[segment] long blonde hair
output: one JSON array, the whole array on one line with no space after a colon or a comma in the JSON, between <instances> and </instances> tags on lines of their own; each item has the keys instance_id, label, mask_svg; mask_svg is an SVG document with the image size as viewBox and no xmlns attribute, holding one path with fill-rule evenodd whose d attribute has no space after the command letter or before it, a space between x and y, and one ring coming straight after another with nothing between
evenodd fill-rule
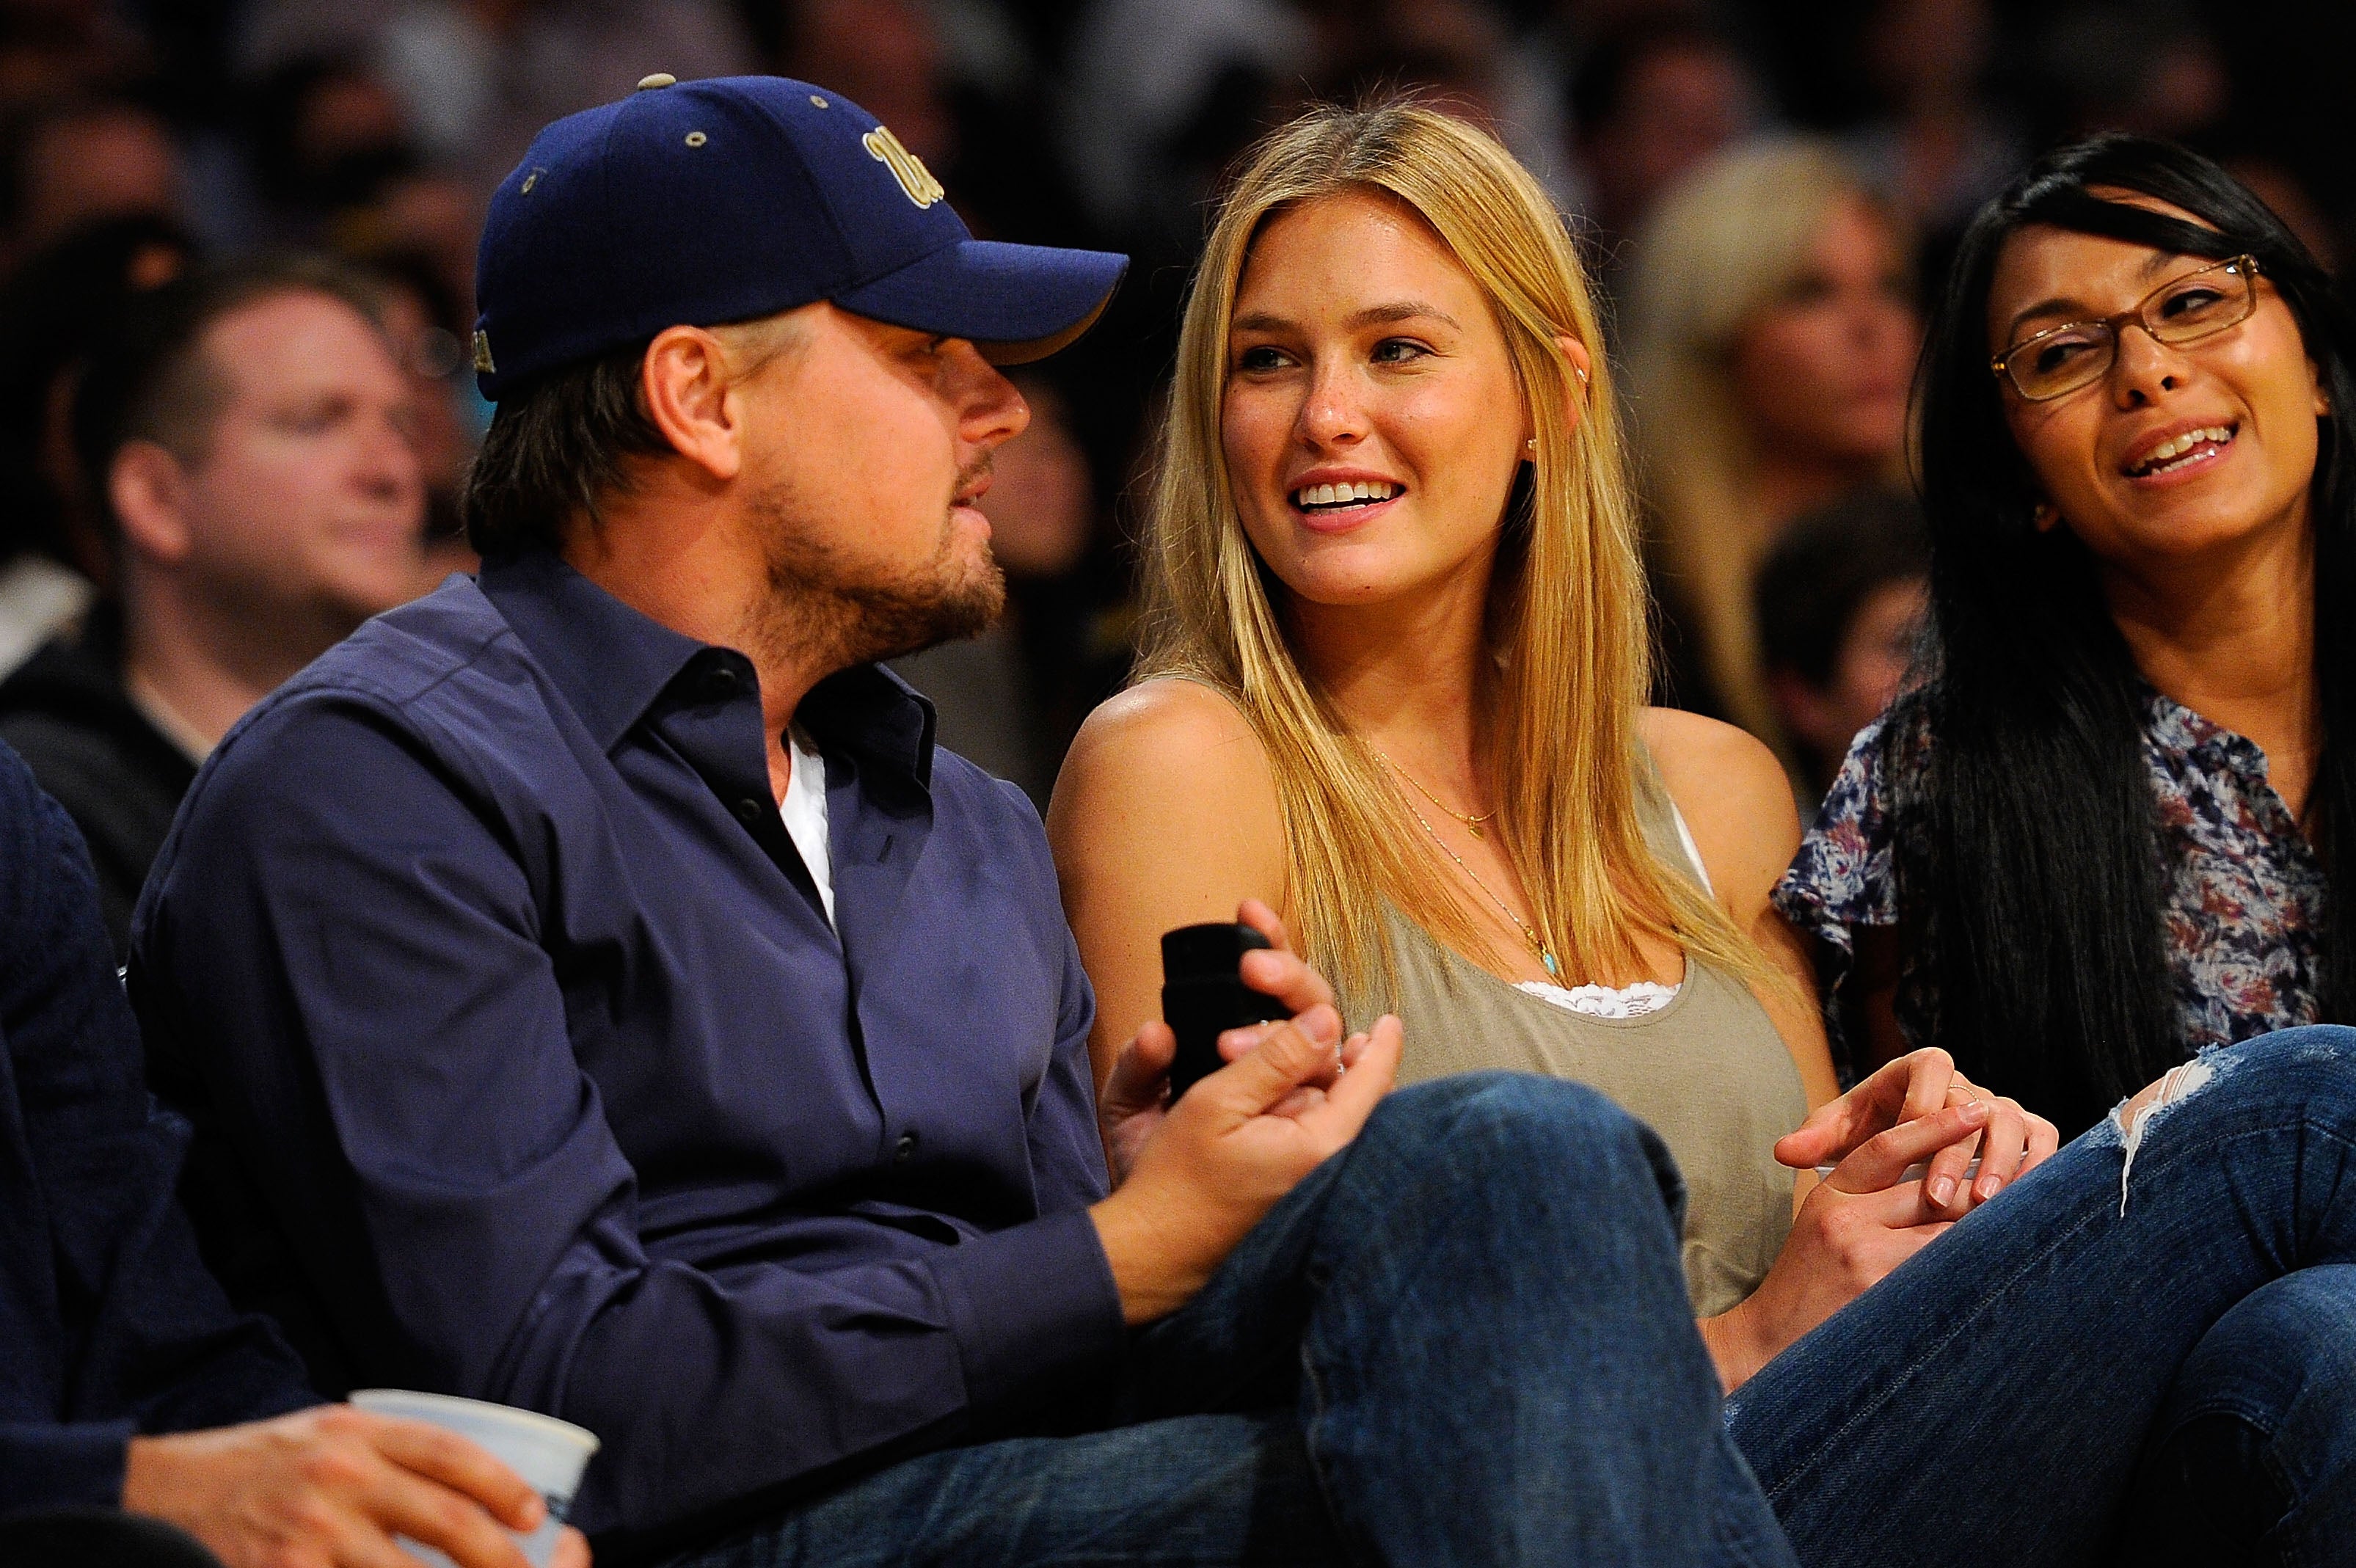
<instances>
[{"instance_id":1,"label":"long blonde hair","mask_svg":"<svg viewBox=\"0 0 2356 1568\"><path fill-rule=\"evenodd\" d=\"M1650 933L1752 977L1765 961L1714 901L1684 878L1665 873L1645 846L1636 811L1637 718L1649 680L1647 614L1635 522L1607 369L1599 352L1583 390L1556 337L1601 344L1594 305L1569 233L1539 186L1493 137L1430 108L1402 101L1365 111L1316 110L1265 138L1225 198L1187 304L1145 536L1149 611L1139 677L1190 677L1226 694L1254 729L1270 758L1289 850L1288 903L1305 951L1348 992L1396 975L1381 910L1386 903L1457 950L1477 956L1492 944L1442 865L1400 829L1396 788L1301 666L1284 634L1282 609L1236 510L1220 434L1229 332L1240 274L1252 242L1271 215L1323 197L1355 190L1385 192L1422 216L1489 298L1537 435L1528 507L1509 509L1490 597L1489 763L1496 784L1499 840L1527 893L1536 928L1572 976L1625 972L1640 963L1637 938ZM1574 427L1567 413L1574 396L1587 408Z\"/></svg>"},{"instance_id":2,"label":"long blonde hair","mask_svg":"<svg viewBox=\"0 0 2356 1568\"><path fill-rule=\"evenodd\" d=\"M1709 160L1665 196L1637 240L1626 321L1630 381L1655 552L1671 605L1697 645L1701 669L1726 716L1791 758L1788 737L1769 693L1753 605L1753 585L1772 538L1751 481L1761 456L1742 413L1728 371L1738 338L1760 312L1784 295L1811 265L1815 244L1836 205L1858 199L1889 214L1832 145L1804 138L1780 138L1740 145Z\"/></svg>"}]
</instances>

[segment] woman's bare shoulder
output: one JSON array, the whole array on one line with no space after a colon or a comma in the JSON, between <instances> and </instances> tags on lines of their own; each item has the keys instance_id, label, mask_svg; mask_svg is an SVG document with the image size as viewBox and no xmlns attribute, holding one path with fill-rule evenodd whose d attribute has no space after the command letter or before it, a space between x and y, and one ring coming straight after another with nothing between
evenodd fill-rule
<instances>
[{"instance_id":1,"label":"woman's bare shoulder","mask_svg":"<svg viewBox=\"0 0 2356 1568\"><path fill-rule=\"evenodd\" d=\"M1143 832L1182 831L1198 827L1258 839L1279 828L1275 781L1265 748L1241 711L1215 688L1192 679L1166 677L1143 682L1107 701L1091 714L1075 738L1059 774L1050 814L1051 835L1060 814L1068 828L1116 816Z\"/></svg>"},{"instance_id":2,"label":"woman's bare shoulder","mask_svg":"<svg viewBox=\"0 0 2356 1568\"><path fill-rule=\"evenodd\" d=\"M1790 780L1771 748L1745 731L1717 720L1675 709L1649 708L1640 717L1640 728L1671 798L1686 821L1720 897L1739 913L1763 899L1799 847L1800 829Z\"/></svg>"}]
</instances>

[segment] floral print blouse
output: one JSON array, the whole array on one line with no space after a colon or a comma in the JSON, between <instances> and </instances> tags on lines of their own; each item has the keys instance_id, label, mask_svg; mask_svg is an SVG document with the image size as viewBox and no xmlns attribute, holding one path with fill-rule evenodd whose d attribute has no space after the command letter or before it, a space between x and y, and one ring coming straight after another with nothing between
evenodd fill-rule
<instances>
[{"instance_id":1,"label":"floral print blouse","mask_svg":"<svg viewBox=\"0 0 2356 1568\"><path fill-rule=\"evenodd\" d=\"M2187 1051L2318 1021L2320 931L2327 890L2322 865L2268 779L2266 759L2257 745L2147 688L2143 724L2144 756L2157 804L2166 880L2165 924L2176 1006ZM1898 925L1901 917L1893 865L1899 837L1921 828L1892 803L1892 783L1921 778L1932 745L1921 693L1909 693L1857 737L1791 867L1773 891L1773 903L1796 929L1819 937L1833 966L1827 976L1827 1023L1845 1079L1858 1064L1842 1041L1833 992L1853 961L1857 928ZM1926 1042L1935 1034L1936 1001L1911 950L1902 956L1894 1009L1909 1044Z\"/></svg>"}]
</instances>

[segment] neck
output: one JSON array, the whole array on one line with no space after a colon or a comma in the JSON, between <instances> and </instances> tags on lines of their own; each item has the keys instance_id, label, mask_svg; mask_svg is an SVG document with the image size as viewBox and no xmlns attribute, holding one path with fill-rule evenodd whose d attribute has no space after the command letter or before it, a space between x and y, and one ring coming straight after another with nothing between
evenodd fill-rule
<instances>
[{"instance_id":1,"label":"neck","mask_svg":"<svg viewBox=\"0 0 2356 1568\"><path fill-rule=\"evenodd\" d=\"M2255 742L2265 750L2294 811L2320 736L2314 660L2315 572L2312 532L2303 508L2295 518L2216 552L2125 571L2104 568L2102 580L2112 615L2145 678L2170 698Z\"/></svg>"},{"instance_id":2,"label":"neck","mask_svg":"<svg viewBox=\"0 0 2356 1568\"><path fill-rule=\"evenodd\" d=\"M758 679L773 789L782 801L789 774L790 757L779 741L807 693L839 666L820 650L780 634L766 564L738 528L716 489L666 469L643 476L629 492L602 506L600 521L575 518L567 533L562 554L571 565L621 602L681 635L743 652L752 662Z\"/></svg>"},{"instance_id":3,"label":"neck","mask_svg":"<svg viewBox=\"0 0 2356 1568\"><path fill-rule=\"evenodd\" d=\"M256 703L352 630L356 622L322 613L289 612L285 607L213 602L195 592L183 577L153 574L134 564L123 572L125 684L165 706L187 733L172 737L179 744L199 739L208 750Z\"/></svg>"},{"instance_id":4,"label":"neck","mask_svg":"<svg viewBox=\"0 0 2356 1568\"><path fill-rule=\"evenodd\" d=\"M1287 609L1304 671L1340 713L1351 729L1430 786L1486 806L1475 749L1486 693L1486 600L1490 563L1485 557L1433 589L1378 605L1326 606L1293 599Z\"/></svg>"}]
</instances>

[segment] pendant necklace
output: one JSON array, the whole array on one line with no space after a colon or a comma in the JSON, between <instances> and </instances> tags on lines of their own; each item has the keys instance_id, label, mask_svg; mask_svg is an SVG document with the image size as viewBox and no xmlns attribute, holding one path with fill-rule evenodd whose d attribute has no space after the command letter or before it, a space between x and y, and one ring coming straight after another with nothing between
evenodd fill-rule
<instances>
[{"instance_id":1,"label":"pendant necklace","mask_svg":"<svg viewBox=\"0 0 2356 1568\"><path fill-rule=\"evenodd\" d=\"M1558 961L1539 932L1529 925L1449 846L1412 801L1401 798L1411 814L1440 850L1523 935L1531 952L1552 977L1561 978ZM1416 782L1378 749L1368 747L1411 784ZM1479 837L1480 830L1460 813L1448 811ZM1477 820L1485 821L1495 814L1494 810ZM1418 785L1418 791L1431 797ZM1450 810L1434 800L1442 811Z\"/></svg>"},{"instance_id":2,"label":"pendant necklace","mask_svg":"<svg viewBox=\"0 0 2356 1568\"><path fill-rule=\"evenodd\" d=\"M1475 840L1484 839L1485 835L1480 824L1489 822L1496 813L1494 809L1488 812L1473 815L1458 812L1439 799L1380 749L1369 745L1369 749L1414 789L1438 809L1463 825Z\"/></svg>"}]
</instances>

